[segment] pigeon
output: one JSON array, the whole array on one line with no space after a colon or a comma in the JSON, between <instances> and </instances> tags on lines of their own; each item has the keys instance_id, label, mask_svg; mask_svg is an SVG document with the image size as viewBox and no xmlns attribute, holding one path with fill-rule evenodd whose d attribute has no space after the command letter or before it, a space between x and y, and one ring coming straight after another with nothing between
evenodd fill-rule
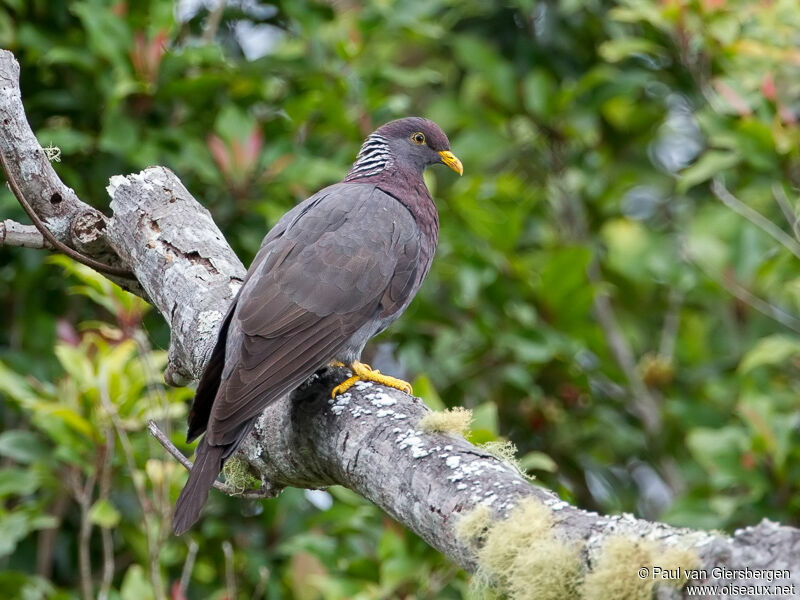
<instances>
[{"instance_id":1,"label":"pigeon","mask_svg":"<svg viewBox=\"0 0 800 600\"><path fill-rule=\"evenodd\" d=\"M437 209L422 177L426 167L441 163L463 175L462 163L450 150L449 139L435 122L421 117L408 117L384 124L367 137L344 181L324 188L286 213L266 235L242 286L222 322L216 344L198 386L188 418L187 443L205 434L197 447L195 461L176 505L172 529L179 536L197 521L218 474L268 405L296 388L318 370L333 363L348 366L353 375L332 390L332 397L345 392L358 381L370 381L411 393L411 384L372 369L359 360L365 344L399 317L413 299L429 271L438 240L439 221Z\"/></svg>"}]
</instances>

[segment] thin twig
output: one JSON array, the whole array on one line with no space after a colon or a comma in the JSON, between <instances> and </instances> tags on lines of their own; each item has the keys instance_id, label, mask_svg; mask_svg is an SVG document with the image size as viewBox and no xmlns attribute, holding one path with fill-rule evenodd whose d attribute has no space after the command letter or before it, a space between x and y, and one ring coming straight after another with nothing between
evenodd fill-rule
<instances>
[{"instance_id":1,"label":"thin twig","mask_svg":"<svg viewBox=\"0 0 800 600\"><path fill-rule=\"evenodd\" d=\"M728 207L749 221L778 242L791 252L798 258L800 258L800 244L792 237L785 232L771 221L745 204L728 191L719 178L715 178L712 183L711 188L715 196Z\"/></svg>"},{"instance_id":2,"label":"thin twig","mask_svg":"<svg viewBox=\"0 0 800 600\"><path fill-rule=\"evenodd\" d=\"M608 294L602 290L602 280L597 262L593 261L589 266L587 270L588 279L596 286L597 290L594 301L594 312L612 355L619 366L628 382L632 395L633 408L647 431L651 434L659 433L661 426L661 417L658 400L650 391L637 370L636 361L630 346L624 336Z\"/></svg>"},{"instance_id":3,"label":"thin twig","mask_svg":"<svg viewBox=\"0 0 800 600\"><path fill-rule=\"evenodd\" d=\"M52 575L53 565L53 558L55 547L55 541L64 517L70 504L70 500L68 494L60 494L56 498L52 506L48 512L55 519L55 524L52 528L40 529L36 545L37 551L36 566L36 574L46 579L50 579Z\"/></svg>"},{"instance_id":4,"label":"thin twig","mask_svg":"<svg viewBox=\"0 0 800 600\"><path fill-rule=\"evenodd\" d=\"M719 285L729 293L741 301L757 311L800 334L800 320L756 295L752 292L734 281L719 277L693 256L685 245L681 243L680 252L684 259L697 267L710 279Z\"/></svg>"},{"instance_id":5,"label":"thin twig","mask_svg":"<svg viewBox=\"0 0 800 600\"><path fill-rule=\"evenodd\" d=\"M101 527L101 537L103 560L103 565L100 589L98 593L98 600L107 600L111 587L115 570L113 539L111 529L107 527ZM108 425L105 429L105 455L100 475L98 499L108 501L111 490L111 480L115 441L113 429Z\"/></svg>"},{"instance_id":6,"label":"thin twig","mask_svg":"<svg viewBox=\"0 0 800 600\"><path fill-rule=\"evenodd\" d=\"M89 510L90 506L81 502L80 505L80 523L78 540L79 548L78 554L82 596L86 600L93 600L93 579L89 547L92 526L89 517Z\"/></svg>"},{"instance_id":7,"label":"thin twig","mask_svg":"<svg viewBox=\"0 0 800 600\"><path fill-rule=\"evenodd\" d=\"M100 396L103 407L111 420L113 426L121 445L127 466L135 492L141 508L144 521L144 526L148 545L150 576L157 600L166 600L160 568L160 554L161 546L153 536L158 528L152 520L153 514L152 504L148 500L144 485L140 479L133 476L137 471L134 452L131 442L122 424L117 411L110 398L106 380L102 379L99 388Z\"/></svg>"},{"instance_id":8,"label":"thin twig","mask_svg":"<svg viewBox=\"0 0 800 600\"><path fill-rule=\"evenodd\" d=\"M219 0L217 6L210 12L203 34L202 38L204 42L209 43L214 39L219 28L226 5L226 0Z\"/></svg>"},{"instance_id":9,"label":"thin twig","mask_svg":"<svg viewBox=\"0 0 800 600\"><path fill-rule=\"evenodd\" d=\"M225 559L226 589L228 600L235 600L236 596L236 589L233 552L232 544L227 539L222 543L222 547Z\"/></svg>"},{"instance_id":10,"label":"thin twig","mask_svg":"<svg viewBox=\"0 0 800 600\"><path fill-rule=\"evenodd\" d=\"M597 259L593 259L587 269L587 277L597 290L593 302L594 314L602 330L604 338L613 358L620 368L628 384L627 388L632 401L632 410L641 421L648 435L656 436L661 428L661 413L658 399L646 385L637 369L635 356L623 332L616 315L610 295L603 290L603 280ZM567 190L562 183L556 183L557 196L561 201L555 204L556 212L556 219L566 234L573 240L583 243L587 243L589 236L586 214L581 198ZM551 151L558 170L562 167L561 150L556 144Z\"/></svg>"},{"instance_id":11,"label":"thin twig","mask_svg":"<svg viewBox=\"0 0 800 600\"><path fill-rule=\"evenodd\" d=\"M171 456L177 460L186 470L191 470L193 463L174 445L153 420L148 420L148 429L151 434ZM257 499L272 498L276 496L278 492L278 488L267 485L255 490L239 492L232 487L219 481L215 481L213 487L219 491L228 495L248 499Z\"/></svg>"},{"instance_id":12,"label":"thin twig","mask_svg":"<svg viewBox=\"0 0 800 600\"><path fill-rule=\"evenodd\" d=\"M139 357L144 365L146 373L146 384L151 397L157 397L162 414L166 414L168 407L168 401L162 387L155 384L157 376L157 370L151 358L152 347L147 337L141 329L136 329L132 336L136 344ZM162 521L166 523L172 521L173 507L170 497L170 478L162 477L160 481L153 484L153 495L154 503ZM157 545L161 548L171 533L168 527L159 527L157 535Z\"/></svg>"},{"instance_id":13,"label":"thin twig","mask_svg":"<svg viewBox=\"0 0 800 600\"><path fill-rule=\"evenodd\" d=\"M772 186L773 196L783 213L796 239L800 240L800 220L792 207L788 198L782 186L776 183Z\"/></svg>"},{"instance_id":14,"label":"thin twig","mask_svg":"<svg viewBox=\"0 0 800 600\"><path fill-rule=\"evenodd\" d=\"M662 358L671 360L673 357L676 339L680 322L680 311L683 301L683 293L675 288L672 288L669 293L668 308L664 318L659 347L659 354Z\"/></svg>"},{"instance_id":15,"label":"thin twig","mask_svg":"<svg viewBox=\"0 0 800 600\"><path fill-rule=\"evenodd\" d=\"M93 600L93 578L89 545L91 537L92 523L89 514L91 508L94 489L97 478L97 474L100 469L100 455L98 451L94 467L91 472L81 486L79 471L72 472L74 478L69 485L80 508L80 522L78 540L78 552L81 592L84 600Z\"/></svg>"},{"instance_id":16,"label":"thin twig","mask_svg":"<svg viewBox=\"0 0 800 600\"><path fill-rule=\"evenodd\" d=\"M179 597L184 597L189 584L199 546L197 542L193 539L190 539L188 546L187 556L182 569L181 577L179 581L179 589L181 593Z\"/></svg>"},{"instance_id":17,"label":"thin twig","mask_svg":"<svg viewBox=\"0 0 800 600\"><path fill-rule=\"evenodd\" d=\"M255 588L252 595L251 600L260 600L265 593L267 584L268 584L270 571L267 567L262 565L259 569L259 579L258 583Z\"/></svg>"},{"instance_id":18,"label":"thin twig","mask_svg":"<svg viewBox=\"0 0 800 600\"><path fill-rule=\"evenodd\" d=\"M43 236L53 247L78 262L103 273L128 278L135 278L134 274L126 268L111 266L100 262L86 256L64 244L53 235L26 199L4 155L0 151L0 164L4 170L11 190L26 213Z\"/></svg>"}]
</instances>

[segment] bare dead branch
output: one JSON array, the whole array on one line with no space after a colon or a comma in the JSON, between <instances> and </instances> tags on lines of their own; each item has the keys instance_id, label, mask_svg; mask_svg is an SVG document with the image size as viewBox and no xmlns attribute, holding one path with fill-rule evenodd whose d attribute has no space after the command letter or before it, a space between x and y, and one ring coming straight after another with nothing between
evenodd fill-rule
<instances>
[{"instance_id":1,"label":"bare dead branch","mask_svg":"<svg viewBox=\"0 0 800 600\"><path fill-rule=\"evenodd\" d=\"M164 432L159 427L154 421L150 420L148 423L148 430L164 449L187 470L191 470L193 463L175 446ZM215 481L213 487L226 495L240 497L244 499L262 499L275 497L280 493L280 489L276 489L272 487L268 486L256 490L252 490L241 492L226 484L219 481Z\"/></svg>"},{"instance_id":2,"label":"bare dead branch","mask_svg":"<svg viewBox=\"0 0 800 600\"><path fill-rule=\"evenodd\" d=\"M9 219L0 221L0 246L12 246L36 249L48 249L52 247L38 230L35 226L21 224Z\"/></svg>"},{"instance_id":3,"label":"bare dead branch","mask_svg":"<svg viewBox=\"0 0 800 600\"><path fill-rule=\"evenodd\" d=\"M56 249L69 248L68 254L77 260L88 259L90 266L113 276L115 282L138 295L143 295L136 281L130 278L130 273L120 265L120 259L107 242L105 234L106 219L101 213L78 198L74 191L61 181L53 168L47 151L41 147L29 125L22 102L19 84L20 67L12 53L0 49L0 161L13 192L46 240Z\"/></svg>"},{"instance_id":4,"label":"bare dead branch","mask_svg":"<svg viewBox=\"0 0 800 600\"><path fill-rule=\"evenodd\" d=\"M121 257L132 266L150 301L161 313L173 332L181 332L170 337L169 362L164 379L171 385L186 385L190 380L198 379L213 347L218 326L244 278L246 270L217 227L207 209L200 205L172 172L162 167L155 167L127 177L114 176L108 188L114 213L108 224L107 234ZM204 290L200 296L196 296L198 289Z\"/></svg>"},{"instance_id":5,"label":"bare dead branch","mask_svg":"<svg viewBox=\"0 0 800 600\"><path fill-rule=\"evenodd\" d=\"M0 163L8 179L8 184L16 198L39 232L51 246L71 258L102 273L130 278L132 274L128 269L107 265L84 255L74 250L57 239L39 217L25 196L13 171L9 166L2 152L0 152Z\"/></svg>"}]
</instances>

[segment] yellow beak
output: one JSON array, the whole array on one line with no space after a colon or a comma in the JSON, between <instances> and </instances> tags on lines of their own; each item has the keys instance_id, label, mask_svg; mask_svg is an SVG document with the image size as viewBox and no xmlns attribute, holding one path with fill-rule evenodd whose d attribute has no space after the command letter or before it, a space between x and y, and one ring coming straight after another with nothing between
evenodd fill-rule
<instances>
[{"instance_id":1,"label":"yellow beak","mask_svg":"<svg viewBox=\"0 0 800 600\"><path fill-rule=\"evenodd\" d=\"M443 163L448 166L455 171L460 175L463 175L463 166L461 162L452 152L448 151L441 151L438 152L441 157Z\"/></svg>"}]
</instances>

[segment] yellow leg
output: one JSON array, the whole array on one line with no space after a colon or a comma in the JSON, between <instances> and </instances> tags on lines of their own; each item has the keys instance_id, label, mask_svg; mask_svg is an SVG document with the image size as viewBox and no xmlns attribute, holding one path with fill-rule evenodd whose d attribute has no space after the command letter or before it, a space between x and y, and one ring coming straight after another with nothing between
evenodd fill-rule
<instances>
[{"instance_id":1,"label":"yellow leg","mask_svg":"<svg viewBox=\"0 0 800 600\"><path fill-rule=\"evenodd\" d=\"M336 360L334 360L329 363L330 368L331 367L345 367L346 365L340 361Z\"/></svg>"},{"instance_id":2,"label":"yellow leg","mask_svg":"<svg viewBox=\"0 0 800 600\"><path fill-rule=\"evenodd\" d=\"M350 366L354 375L335 387L332 391L331 396L332 398L339 394L346 392L358 381L371 381L387 387L398 389L408 394L412 393L412 387L410 383L397 378L381 374L379 370L374 370L368 365L355 360Z\"/></svg>"}]
</instances>

